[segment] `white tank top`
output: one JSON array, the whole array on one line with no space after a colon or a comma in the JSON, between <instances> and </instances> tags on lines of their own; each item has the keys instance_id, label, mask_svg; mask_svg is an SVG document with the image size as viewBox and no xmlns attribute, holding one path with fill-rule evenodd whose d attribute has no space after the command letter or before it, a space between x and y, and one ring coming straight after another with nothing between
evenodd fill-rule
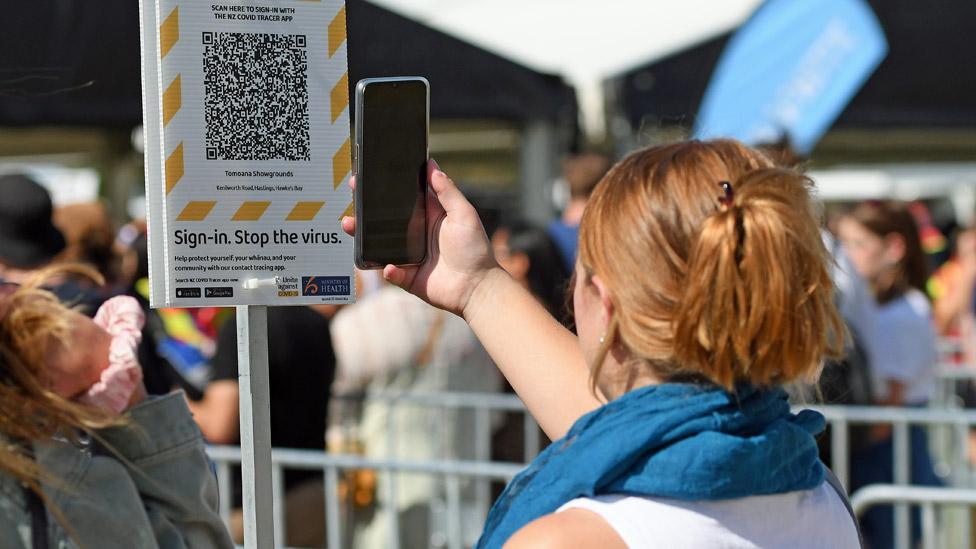
<instances>
[{"instance_id":1,"label":"white tank top","mask_svg":"<svg viewBox=\"0 0 976 549\"><path fill-rule=\"evenodd\" d=\"M629 548L710 549L774 549L859 549L857 531L848 510L834 489L825 481L817 489L764 496L755 496L730 500L692 501L618 495L574 499L560 507L557 512L569 509L584 509L597 514L613 528Z\"/></svg>"}]
</instances>

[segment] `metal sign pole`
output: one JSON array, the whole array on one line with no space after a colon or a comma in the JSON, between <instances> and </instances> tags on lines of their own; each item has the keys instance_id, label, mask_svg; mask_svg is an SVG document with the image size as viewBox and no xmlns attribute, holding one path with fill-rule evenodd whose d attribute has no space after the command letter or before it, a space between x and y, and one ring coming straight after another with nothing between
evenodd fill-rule
<instances>
[{"instance_id":1,"label":"metal sign pole","mask_svg":"<svg viewBox=\"0 0 976 549\"><path fill-rule=\"evenodd\" d=\"M244 545L246 549L273 549L274 533L271 462L270 413L267 313L267 306L236 306L240 403L240 431L242 459L244 530Z\"/></svg>"}]
</instances>

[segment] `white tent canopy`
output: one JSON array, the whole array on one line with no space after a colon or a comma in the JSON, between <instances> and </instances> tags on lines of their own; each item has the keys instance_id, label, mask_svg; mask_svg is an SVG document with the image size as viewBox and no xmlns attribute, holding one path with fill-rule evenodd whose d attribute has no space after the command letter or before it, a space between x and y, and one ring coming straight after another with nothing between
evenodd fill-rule
<instances>
[{"instance_id":1,"label":"white tent canopy","mask_svg":"<svg viewBox=\"0 0 976 549\"><path fill-rule=\"evenodd\" d=\"M740 25L762 0L685 0L681 2L658 0L612 0L601 2L583 0L369 0L374 3L537 70L561 74L577 89L586 128L592 135L603 132L603 108L602 82L606 78L705 40Z\"/></svg>"},{"instance_id":2,"label":"white tent canopy","mask_svg":"<svg viewBox=\"0 0 976 549\"><path fill-rule=\"evenodd\" d=\"M976 209L976 163L966 162L942 162L938 163L913 163L839 166L830 169L810 171L809 175L816 184L818 196L825 202L850 202L871 199L920 200L946 198L952 203L955 216L959 224L968 225L973 221L973 214Z\"/></svg>"}]
</instances>

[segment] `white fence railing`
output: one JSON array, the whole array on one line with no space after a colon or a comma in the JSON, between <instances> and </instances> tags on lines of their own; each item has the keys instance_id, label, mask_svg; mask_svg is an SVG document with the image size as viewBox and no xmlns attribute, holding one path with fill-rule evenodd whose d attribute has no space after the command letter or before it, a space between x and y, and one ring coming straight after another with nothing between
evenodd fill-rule
<instances>
[{"instance_id":1,"label":"white fence railing","mask_svg":"<svg viewBox=\"0 0 976 549\"><path fill-rule=\"evenodd\" d=\"M347 402L369 402L385 406L392 425L395 410L410 407L419 407L440 410L470 410L474 417L474 430L472 434L475 442L475 459L490 460L492 429L492 416L499 413L514 412L522 415L523 445L523 461L528 464L543 449L541 431L536 421L527 411L523 403L517 396L510 394L459 392L420 393L397 391L372 391L364 393L333 395L333 398ZM397 430L390 430L388 434L391 448L396 446L391 442L397 438Z\"/></svg>"},{"instance_id":2,"label":"white fence railing","mask_svg":"<svg viewBox=\"0 0 976 549\"><path fill-rule=\"evenodd\" d=\"M951 542L947 530L937 528L936 508L950 506L963 507L961 516L969 517L971 507L976 507L976 490L961 488L936 488L912 486L886 485L871 485L858 490L850 499L856 516L860 516L871 507L883 504L895 504L905 506L921 506L921 541L923 549L935 549L940 546L949 547L969 547L971 543L971 532L968 521L958 532L956 538ZM896 541L905 545L906 541Z\"/></svg>"},{"instance_id":3,"label":"white fence railing","mask_svg":"<svg viewBox=\"0 0 976 549\"><path fill-rule=\"evenodd\" d=\"M388 477L384 485L390 490L394 485L391 477L393 473L416 473L445 478L447 491L446 505L447 527L444 544L451 549L459 549L464 546L461 533L461 480L465 478L508 481L522 469L522 465L486 462L452 461L415 461L375 459L354 455L331 454L309 450L273 449L272 455L273 502L275 515L275 547L284 547L286 538L283 475L284 470L314 470L323 472L325 513L322 518L326 523L327 546L331 549L344 547L343 512L339 494L340 472L359 469L372 469ZM214 446L208 448L208 453L217 465L217 471L220 496L220 507L224 520L228 522L231 505L230 466L240 465L241 455L239 447ZM388 496L389 507L382 509L388 524L389 538L387 547L395 549L400 545L398 515L393 504L395 498Z\"/></svg>"},{"instance_id":4,"label":"white fence railing","mask_svg":"<svg viewBox=\"0 0 976 549\"><path fill-rule=\"evenodd\" d=\"M515 395L472 393L387 393L368 393L364 398L385 405L392 416L400 406L425 407L442 410L472 410L476 418L471 436L476 439L477 459L470 461L442 460L420 461L370 458L356 455L328 454L323 452L275 449L272 456L276 546L284 546L283 469L320 470L324 476L326 530L330 549L346 547L350 538L344 527L342 504L338 496L340 472L371 468L379 473L379 490L385 495L379 510L387 524L389 547L397 549L400 543L394 477L406 473L431 475L443 480L446 491L446 518L443 530L432 532L431 545L453 549L466 546L472 540L462 529L461 482L470 481L483 488L490 481L507 481L522 468L522 464L490 462L491 440L491 415L501 412L520 412L524 414L524 460L530 461L540 450L539 428ZM824 414L831 427L831 457L835 473L845 486L849 486L850 425L892 425L894 482L898 489L909 489L911 467L910 428L917 425L945 435L938 439L946 446L942 458L950 473L949 479L955 486L970 486L968 440L970 431L976 426L976 410L858 406L810 406ZM895 503L896 547L908 548L910 536L909 503L923 504L923 515L929 512L915 489L900 491L855 493L860 506ZM208 450L217 465L222 510L226 519L230 504L230 466L240 461L239 449L231 447L213 447ZM478 506L482 521L490 503L487 489L478 489ZM960 529L967 540L970 531L969 514L964 512ZM936 494L949 489L927 489L926 494Z\"/></svg>"}]
</instances>

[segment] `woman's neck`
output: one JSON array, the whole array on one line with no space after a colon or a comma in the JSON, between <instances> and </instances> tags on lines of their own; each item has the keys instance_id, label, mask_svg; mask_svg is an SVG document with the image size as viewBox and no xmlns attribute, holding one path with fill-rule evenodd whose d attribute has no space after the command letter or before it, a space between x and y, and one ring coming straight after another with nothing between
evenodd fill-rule
<instances>
[{"instance_id":1,"label":"woman's neck","mask_svg":"<svg viewBox=\"0 0 976 549\"><path fill-rule=\"evenodd\" d=\"M637 367L623 368L618 364L613 367L607 364L597 383L598 389L607 402L614 400L630 391L649 386L663 384L663 380L651 372L638 372Z\"/></svg>"}]
</instances>

